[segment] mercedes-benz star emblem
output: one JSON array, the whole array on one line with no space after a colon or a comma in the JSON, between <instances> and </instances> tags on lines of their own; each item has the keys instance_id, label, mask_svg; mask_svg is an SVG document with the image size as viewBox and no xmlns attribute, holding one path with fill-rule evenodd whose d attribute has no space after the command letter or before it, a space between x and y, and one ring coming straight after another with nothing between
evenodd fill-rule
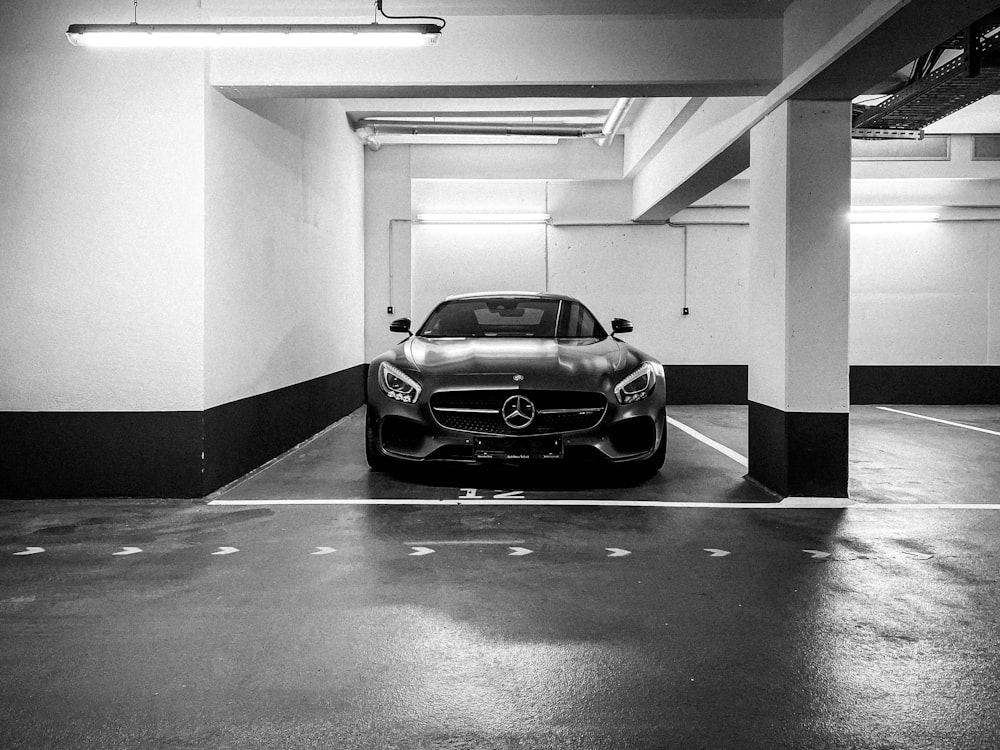
<instances>
[{"instance_id":1,"label":"mercedes-benz star emblem","mask_svg":"<svg viewBox=\"0 0 1000 750\"><path fill-rule=\"evenodd\" d=\"M513 429L518 430L526 428L533 422L536 415L536 410L535 406L531 400L521 395L513 395L506 400L501 409L501 415L505 423Z\"/></svg>"}]
</instances>

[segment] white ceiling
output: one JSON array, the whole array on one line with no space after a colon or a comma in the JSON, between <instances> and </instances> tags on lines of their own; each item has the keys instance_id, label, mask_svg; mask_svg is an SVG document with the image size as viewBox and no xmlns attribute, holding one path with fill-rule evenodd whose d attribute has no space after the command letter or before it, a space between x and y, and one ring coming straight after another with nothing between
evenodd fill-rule
<instances>
[{"instance_id":1,"label":"white ceiling","mask_svg":"<svg viewBox=\"0 0 1000 750\"><path fill-rule=\"evenodd\" d=\"M428 14L445 18L456 17L596 15L619 16L656 16L662 19L696 19L779 18L793 1L791 0L620 0L383 0L386 14L402 16ZM342 99L352 123L364 117L445 117L458 115L492 121L530 116L590 118L594 122L602 122L615 100L607 98L539 97L533 98L458 98L448 99L386 98ZM215 20L234 20L238 17L277 21L283 18L303 20L371 20L374 9L372 0L201 0L201 8ZM1000 97L992 96L928 128L928 132L1000 132ZM496 138L440 136L393 136L392 143L494 143ZM641 98L633 109L632 116L643 106Z\"/></svg>"}]
</instances>

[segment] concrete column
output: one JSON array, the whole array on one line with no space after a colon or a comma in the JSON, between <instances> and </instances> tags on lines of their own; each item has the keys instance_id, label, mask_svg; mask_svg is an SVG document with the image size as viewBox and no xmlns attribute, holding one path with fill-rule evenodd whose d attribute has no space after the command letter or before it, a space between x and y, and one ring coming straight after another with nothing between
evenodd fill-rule
<instances>
[{"instance_id":1,"label":"concrete column","mask_svg":"<svg viewBox=\"0 0 1000 750\"><path fill-rule=\"evenodd\" d=\"M850 268L848 211L850 206L850 102L791 101L786 102L753 129L751 137L751 256L749 295L749 477L783 496L846 497L848 476L848 424L849 392L848 333Z\"/></svg>"}]
</instances>

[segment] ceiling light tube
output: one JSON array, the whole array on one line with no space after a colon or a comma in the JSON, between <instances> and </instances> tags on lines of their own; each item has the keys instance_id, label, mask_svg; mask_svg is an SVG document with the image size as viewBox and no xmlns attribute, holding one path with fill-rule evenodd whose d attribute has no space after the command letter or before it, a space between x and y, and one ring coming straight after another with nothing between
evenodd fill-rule
<instances>
[{"instance_id":1,"label":"ceiling light tube","mask_svg":"<svg viewBox=\"0 0 1000 750\"><path fill-rule=\"evenodd\" d=\"M171 47L192 48L215 47L294 47L305 48L328 47L398 47L431 45L439 41L442 25L427 23L313 24L131 24L71 24L66 33L68 40L76 46L141 48L148 47Z\"/></svg>"},{"instance_id":2,"label":"ceiling light tube","mask_svg":"<svg viewBox=\"0 0 1000 750\"><path fill-rule=\"evenodd\" d=\"M853 206L848 216L850 223L921 223L932 222L938 219L940 206L926 205L897 205L895 206Z\"/></svg>"},{"instance_id":3,"label":"ceiling light tube","mask_svg":"<svg viewBox=\"0 0 1000 750\"><path fill-rule=\"evenodd\" d=\"M848 216L850 223L924 223L937 221L939 213L926 211L922 212L896 212L892 211L870 212L852 212Z\"/></svg>"},{"instance_id":4,"label":"ceiling light tube","mask_svg":"<svg viewBox=\"0 0 1000 750\"><path fill-rule=\"evenodd\" d=\"M446 224L544 224L550 220L550 215L542 213L477 214L471 213L430 213L417 215L417 221L421 223Z\"/></svg>"},{"instance_id":5,"label":"ceiling light tube","mask_svg":"<svg viewBox=\"0 0 1000 750\"><path fill-rule=\"evenodd\" d=\"M544 136L574 138L597 137L601 132L601 124L530 124L479 121L473 122L421 122L390 119L363 118L357 122L359 126L371 128L374 135L402 134L407 135L451 135Z\"/></svg>"}]
</instances>

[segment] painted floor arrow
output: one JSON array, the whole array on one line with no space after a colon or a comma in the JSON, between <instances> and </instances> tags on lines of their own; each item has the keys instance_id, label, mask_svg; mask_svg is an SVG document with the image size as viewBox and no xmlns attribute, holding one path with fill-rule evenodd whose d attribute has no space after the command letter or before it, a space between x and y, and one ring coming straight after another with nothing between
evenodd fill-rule
<instances>
[{"instance_id":1,"label":"painted floor arrow","mask_svg":"<svg viewBox=\"0 0 1000 750\"><path fill-rule=\"evenodd\" d=\"M42 553L46 550L42 547L28 546L24 551L13 553L13 555L17 556L32 555Z\"/></svg>"},{"instance_id":2,"label":"painted floor arrow","mask_svg":"<svg viewBox=\"0 0 1000 750\"><path fill-rule=\"evenodd\" d=\"M708 548L704 548L704 551L709 552L711 557L719 557L726 556L730 554L730 552L725 550L720 549Z\"/></svg>"},{"instance_id":3,"label":"painted floor arrow","mask_svg":"<svg viewBox=\"0 0 1000 750\"><path fill-rule=\"evenodd\" d=\"M124 546L121 551L112 553L113 556L125 556L140 553L143 551L141 548L129 546Z\"/></svg>"},{"instance_id":4,"label":"painted floor arrow","mask_svg":"<svg viewBox=\"0 0 1000 750\"><path fill-rule=\"evenodd\" d=\"M226 555L234 553L239 552L239 548L224 546L226 547L220 547L218 552L210 553L215 556L220 555Z\"/></svg>"},{"instance_id":5,"label":"painted floor arrow","mask_svg":"<svg viewBox=\"0 0 1000 750\"><path fill-rule=\"evenodd\" d=\"M416 546L411 548L415 551L410 553L409 552L410 556L418 556L430 554L434 553L433 549L426 547Z\"/></svg>"},{"instance_id":6,"label":"painted floor arrow","mask_svg":"<svg viewBox=\"0 0 1000 750\"><path fill-rule=\"evenodd\" d=\"M824 559L830 557L832 553L811 549L803 549L802 552L809 554L814 559Z\"/></svg>"},{"instance_id":7,"label":"painted floor arrow","mask_svg":"<svg viewBox=\"0 0 1000 750\"><path fill-rule=\"evenodd\" d=\"M309 554L314 555L324 555L336 552L336 548L322 546L318 546L316 551Z\"/></svg>"},{"instance_id":8,"label":"painted floor arrow","mask_svg":"<svg viewBox=\"0 0 1000 750\"><path fill-rule=\"evenodd\" d=\"M617 548L604 548L611 553L607 557L623 557L632 553L628 550Z\"/></svg>"},{"instance_id":9,"label":"painted floor arrow","mask_svg":"<svg viewBox=\"0 0 1000 750\"><path fill-rule=\"evenodd\" d=\"M532 554L532 550L526 548L520 547L508 547L511 551L508 556L522 556Z\"/></svg>"}]
</instances>

